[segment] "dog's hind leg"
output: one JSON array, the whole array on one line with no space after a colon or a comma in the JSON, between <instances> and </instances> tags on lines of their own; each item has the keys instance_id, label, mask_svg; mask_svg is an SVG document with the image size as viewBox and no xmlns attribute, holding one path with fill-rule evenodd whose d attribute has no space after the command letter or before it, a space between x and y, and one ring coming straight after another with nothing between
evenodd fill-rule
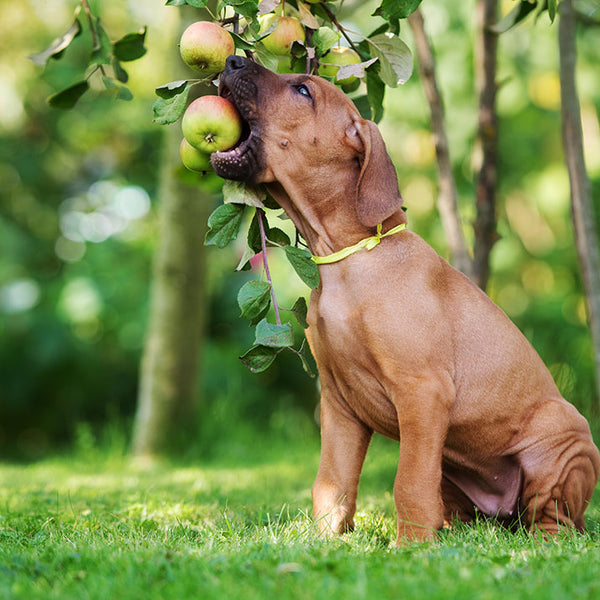
<instances>
[{"instance_id":1,"label":"dog's hind leg","mask_svg":"<svg viewBox=\"0 0 600 600\"><path fill-rule=\"evenodd\" d=\"M557 534L561 527L575 528L580 531L584 529L584 515L600 473L600 455L592 440L588 425L584 418L570 404L550 402L538 410L528 426L532 430L548 432L543 438L538 437L537 441L522 452L520 458L524 473L522 503L525 508L525 520L532 530L539 530L548 534Z\"/></svg>"}]
</instances>

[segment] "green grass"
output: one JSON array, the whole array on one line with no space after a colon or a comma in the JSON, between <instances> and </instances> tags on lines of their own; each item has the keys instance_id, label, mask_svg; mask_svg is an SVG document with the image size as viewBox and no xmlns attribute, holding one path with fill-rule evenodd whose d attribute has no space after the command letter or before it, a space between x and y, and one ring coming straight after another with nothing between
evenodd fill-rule
<instances>
[{"instance_id":1,"label":"green grass","mask_svg":"<svg viewBox=\"0 0 600 600\"><path fill-rule=\"evenodd\" d=\"M521 532L512 534L488 522L454 528L433 544L416 544L396 551L393 545L395 521L391 490L397 454L396 444L376 438L367 460L361 486L356 532L331 540L318 539L310 519L310 488L318 462L319 443L315 435L276 441L262 435L246 445L235 442L205 463L190 461L186 464L165 463L146 468L132 466L124 459L98 452L89 444L73 456L46 460L30 465L0 465L0 599L181 599L354 598L514 598L600 598L600 503L596 499L588 511L589 532L545 542Z\"/></svg>"}]
</instances>

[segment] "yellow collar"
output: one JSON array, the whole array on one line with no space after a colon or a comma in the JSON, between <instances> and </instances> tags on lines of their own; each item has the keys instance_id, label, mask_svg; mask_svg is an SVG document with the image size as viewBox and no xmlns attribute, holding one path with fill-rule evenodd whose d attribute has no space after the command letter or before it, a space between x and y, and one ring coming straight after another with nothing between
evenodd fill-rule
<instances>
[{"instance_id":1,"label":"yellow collar","mask_svg":"<svg viewBox=\"0 0 600 600\"><path fill-rule=\"evenodd\" d=\"M382 227L381 223L377 225L377 231L376 235L366 238L351 246L344 248L341 250L325 256L318 256L312 255L312 260L317 264L329 264L340 261L364 248L368 251L372 249L378 245L382 238L398 233L406 229L407 224L403 223L393 228L384 233L381 233Z\"/></svg>"}]
</instances>

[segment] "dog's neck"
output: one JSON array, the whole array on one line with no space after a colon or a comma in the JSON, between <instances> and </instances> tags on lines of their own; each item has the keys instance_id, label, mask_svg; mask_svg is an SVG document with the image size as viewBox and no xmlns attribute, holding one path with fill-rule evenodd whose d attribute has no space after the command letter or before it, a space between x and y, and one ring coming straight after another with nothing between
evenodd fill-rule
<instances>
[{"instance_id":1,"label":"dog's neck","mask_svg":"<svg viewBox=\"0 0 600 600\"><path fill-rule=\"evenodd\" d=\"M356 189L355 185L343 187L334 190L309 192L305 190L277 183L266 184L269 192L290 218L306 242L311 252L319 256L325 256L337 252L374 234L376 228L363 225L358 219L355 203ZM407 221L404 211L400 209L385 221L386 229Z\"/></svg>"}]
</instances>

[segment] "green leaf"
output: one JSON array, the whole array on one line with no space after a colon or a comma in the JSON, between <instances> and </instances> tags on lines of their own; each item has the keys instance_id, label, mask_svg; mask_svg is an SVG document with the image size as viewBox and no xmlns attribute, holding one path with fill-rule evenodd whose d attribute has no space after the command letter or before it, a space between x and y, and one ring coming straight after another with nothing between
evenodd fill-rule
<instances>
[{"instance_id":1,"label":"green leaf","mask_svg":"<svg viewBox=\"0 0 600 600\"><path fill-rule=\"evenodd\" d=\"M234 41L235 47L236 49L245 50L251 50L254 48L254 44L250 43L239 35L229 31L229 32L232 37Z\"/></svg>"},{"instance_id":2,"label":"green leaf","mask_svg":"<svg viewBox=\"0 0 600 600\"><path fill-rule=\"evenodd\" d=\"M298 2L298 18L301 24L305 27L315 30L319 30L319 23L313 14L312 14L308 5L302 2Z\"/></svg>"},{"instance_id":3,"label":"green leaf","mask_svg":"<svg viewBox=\"0 0 600 600\"><path fill-rule=\"evenodd\" d=\"M127 34L113 44L113 48L114 56L119 60L124 62L136 60L142 57L147 51L144 45L147 29L145 26L144 28L137 32Z\"/></svg>"},{"instance_id":4,"label":"green leaf","mask_svg":"<svg viewBox=\"0 0 600 600\"><path fill-rule=\"evenodd\" d=\"M278 228L274 227L275 228L270 228L266 231L267 241L269 245L280 246L287 246L291 244L290 239L288 235L282 230Z\"/></svg>"},{"instance_id":5,"label":"green leaf","mask_svg":"<svg viewBox=\"0 0 600 600\"><path fill-rule=\"evenodd\" d=\"M113 57L112 64L113 70L118 81L126 84L129 78L128 74L122 67L120 63L117 59Z\"/></svg>"},{"instance_id":6,"label":"green leaf","mask_svg":"<svg viewBox=\"0 0 600 600\"><path fill-rule=\"evenodd\" d=\"M266 192L263 187L258 187L242 182L230 180L225 180L223 186L224 203L231 203L242 204L258 208L263 208L266 197Z\"/></svg>"},{"instance_id":7,"label":"green leaf","mask_svg":"<svg viewBox=\"0 0 600 600\"><path fill-rule=\"evenodd\" d=\"M352 98L353 103L359 112L362 118L372 120L373 116L372 113L372 109L368 99L366 95L362 95L358 97Z\"/></svg>"},{"instance_id":8,"label":"green leaf","mask_svg":"<svg viewBox=\"0 0 600 600\"><path fill-rule=\"evenodd\" d=\"M260 316L264 316L265 311L269 308L271 300L271 288L268 282L256 280L251 280L243 285L239 291L237 299L241 312L241 316L250 319L254 319Z\"/></svg>"},{"instance_id":9,"label":"green leaf","mask_svg":"<svg viewBox=\"0 0 600 600\"><path fill-rule=\"evenodd\" d=\"M256 255L255 251L248 247L246 247L242 256L235 270L238 271L246 271L251 269L250 260Z\"/></svg>"},{"instance_id":10,"label":"green leaf","mask_svg":"<svg viewBox=\"0 0 600 600\"><path fill-rule=\"evenodd\" d=\"M269 323L266 319L262 319L256 327L255 334L255 344L275 348L280 348L291 347L294 342L293 328L291 323L285 323L280 325Z\"/></svg>"},{"instance_id":11,"label":"green leaf","mask_svg":"<svg viewBox=\"0 0 600 600\"><path fill-rule=\"evenodd\" d=\"M116 98L120 100L130 101L133 99L133 95L131 91L128 87L121 84L115 80L109 77L103 77L103 81L107 89L112 89L116 90Z\"/></svg>"},{"instance_id":12,"label":"green leaf","mask_svg":"<svg viewBox=\"0 0 600 600\"><path fill-rule=\"evenodd\" d=\"M245 208L245 205L229 204L219 206L209 217L208 222L208 229L205 240L205 245L215 245L220 248L224 248L226 246L237 237Z\"/></svg>"},{"instance_id":13,"label":"green leaf","mask_svg":"<svg viewBox=\"0 0 600 600\"><path fill-rule=\"evenodd\" d=\"M553 23L556 16L557 6L557 0L547 0L547 7L551 23L552 22Z\"/></svg>"},{"instance_id":14,"label":"green leaf","mask_svg":"<svg viewBox=\"0 0 600 600\"><path fill-rule=\"evenodd\" d=\"M160 96L153 105L154 122L161 125L170 124L178 120L186 110L189 93L192 84L187 81L178 81L158 87L155 92Z\"/></svg>"},{"instance_id":15,"label":"green leaf","mask_svg":"<svg viewBox=\"0 0 600 600\"><path fill-rule=\"evenodd\" d=\"M531 2L527 0L521 0L506 16L497 23L490 27L491 31L498 34L504 33L523 20L537 7L537 1Z\"/></svg>"},{"instance_id":16,"label":"green leaf","mask_svg":"<svg viewBox=\"0 0 600 600\"><path fill-rule=\"evenodd\" d=\"M422 0L383 0L380 6L375 11L371 16L379 16L388 21L407 18L418 8Z\"/></svg>"},{"instance_id":17,"label":"green leaf","mask_svg":"<svg viewBox=\"0 0 600 600\"><path fill-rule=\"evenodd\" d=\"M250 224L248 231L247 240L247 244L250 249L256 254L262 251L262 246L260 230L258 210L255 213Z\"/></svg>"},{"instance_id":18,"label":"green leaf","mask_svg":"<svg viewBox=\"0 0 600 600\"><path fill-rule=\"evenodd\" d=\"M250 350L243 355L239 357L241 361L248 369L254 373L259 373L265 371L273 362L276 357L282 349L263 346L253 346Z\"/></svg>"},{"instance_id":19,"label":"green leaf","mask_svg":"<svg viewBox=\"0 0 600 600\"><path fill-rule=\"evenodd\" d=\"M260 15L269 13L274 11L274 10L279 4L281 0L260 0L258 7L258 14Z\"/></svg>"},{"instance_id":20,"label":"green leaf","mask_svg":"<svg viewBox=\"0 0 600 600\"><path fill-rule=\"evenodd\" d=\"M185 89L189 83L187 80L176 80L160 86L155 89L155 93L160 97L165 99L169 99L185 91Z\"/></svg>"},{"instance_id":21,"label":"green leaf","mask_svg":"<svg viewBox=\"0 0 600 600\"><path fill-rule=\"evenodd\" d=\"M258 0L222 0L223 4L230 6L233 8L235 12L251 20L256 18L258 11ZM191 0L188 0L189 4Z\"/></svg>"},{"instance_id":22,"label":"green leaf","mask_svg":"<svg viewBox=\"0 0 600 600\"><path fill-rule=\"evenodd\" d=\"M209 0L167 0L165 5L170 6L180 6L189 5L198 8L204 8L207 4Z\"/></svg>"},{"instance_id":23,"label":"green leaf","mask_svg":"<svg viewBox=\"0 0 600 600\"><path fill-rule=\"evenodd\" d=\"M315 289L319 286L320 280L318 267L314 261L312 260L310 252L303 248L299 248L292 246L285 246L285 252L288 260L298 275L310 288Z\"/></svg>"},{"instance_id":24,"label":"green leaf","mask_svg":"<svg viewBox=\"0 0 600 600\"><path fill-rule=\"evenodd\" d=\"M81 25L77 17L80 8L79 6L75 13L75 18L72 24L66 32L61 36L52 41L52 42L47 48L40 52L27 57L39 66L45 66L47 62L50 58L59 59L74 39L80 35L82 30Z\"/></svg>"},{"instance_id":25,"label":"green leaf","mask_svg":"<svg viewBox=\"0 0 600 600\"><path fill-rule=\"evenodd\" d=\"M259 43L254 48L256 58L258 63L268 69L276 72L278 68L279 64L278 57L273 54L266 49L263 44Z\"/></svg>"},{"instance_id":26,"label":"green leaf","mask_svg":"<svg viewBox=\"0 0 600 600\"><path fill-rule=\"evenodd\" d=\"M302 342L300 349L298 351L294 351L300 359L304 370L310 377L314 378L316 374L311 365L309 361L309 357L314 361L310 352L310 350L305 338Z\"/></svg>"},{"instance_id":27,"label":"green leaf","mask_svg":"<svg viewBox=\"0 0 600 600\"><path fill-rule=\"evenodd\" d=\"M113 47L108 35L102 25L99 18L93 18L93 26L96 32L96 42L91 55L90 64L100 65L111 64L113 56Z\"/></svg>"},{"instance_id":28,"label":"green leaf","mask_svg":"<svg viewBox=\"0 0 600 600\"><path fill-rule=\"evenodd\" d=\"M380 67L379 75L384 83L391 87L395 87L406 82L412 73L413 67L413 63L411 51L405 43L394 34L387 32L388 33L379 34L367 40L371 49L371 55L379 57Z\"/></svg>"},{"instance_id":29,"label":"green leaf","mask_svg":"<svg viewBox=\"0 0 600 600\"><path fill-rule=\"evenodd\" d=\"M290 310L294 315L298 323L305 329L308 327L307 319L307 304L305 298L301 296L297 300Z\"/></svg>"},{"instance_id":30,"label":"green leaf","mask_svg":"<svg viewBox=\"0 0 600 600\"><path fill-rule=\"evenodd\" d=\"M72 109L81 97L89 88L88 80L83 80L49 97L47 101L50 106L61 109Z\"/></svg>"},{"instance_id":31,"label":"green leaf","mask_svg":"<svg viewBox=\"0 0 600 600\"><path fill-rule=\"evenodd\" d=\"M378 123L381 119L383 115L383 102L385 95L386 88L384 83L379 76L379 75L370 71L367 71L366 81L367 87L367 97L369 105L371 109L371 114L368 118Z\"/></svg>"},{"instance_id":32,"label":"green leaf","mask_svg":"<svg viewBox=\"0 0 600 600\"><path fill-rule=\"evenodd\" d=\"M344 80L353 76L360 79L364 78L366 74L368 68L378 60L377 58L374 58L363 62L347 65L340 66L336 73L335 78L336 81Z\"/></svg>"},{"instance_id":33,"label":"green leaf","mask_svg":"<svg viewBox=\"0 0 600 600\"><path fill-rule=\"evenodd\" d=\"M317 56L322 56L328 52L337 42L342 35L328 27L321 27L313 33L311 40L311 45L315 48Z\"/></svg>"}]
</instances>

